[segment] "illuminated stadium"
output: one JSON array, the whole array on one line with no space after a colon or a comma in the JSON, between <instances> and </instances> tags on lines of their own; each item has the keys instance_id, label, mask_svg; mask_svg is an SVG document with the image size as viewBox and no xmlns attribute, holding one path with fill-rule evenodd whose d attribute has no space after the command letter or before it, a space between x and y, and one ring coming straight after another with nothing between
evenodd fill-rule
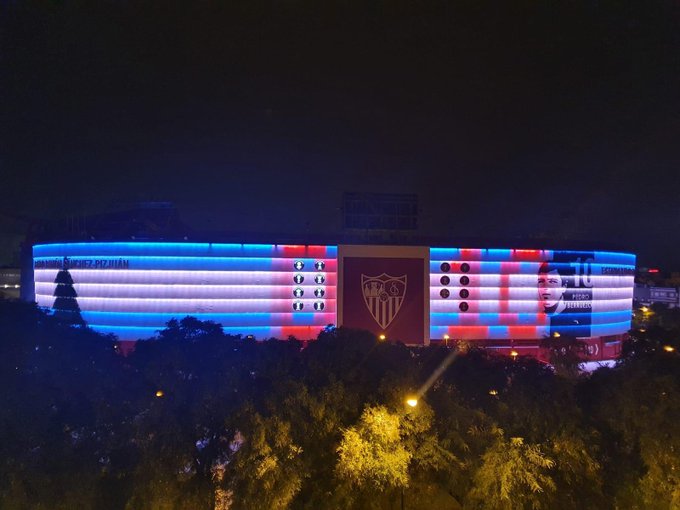
<instances>
[{"instance_id":1,"label":"illuminated stadium","mask_svg":"<svg viewBox=\"0 0 680 510\"><path fill-rule=\"evenodd\" d=\"M328 325L365 329L410 345L465 341L503 352L542 356L547 341L581 340L584 357L596 361L616 358L631 322L635 255L620 252L507 249L468 249L452 247L349 245L220 244L184 242L81 242L42 244L33 246L34 297L39 306L77 317L101 333L113 333L125 342L151 337L170 320L191 316L221 324L226 333L265 339L273 337L312 340Z\"/></svg>"}]
</instances>

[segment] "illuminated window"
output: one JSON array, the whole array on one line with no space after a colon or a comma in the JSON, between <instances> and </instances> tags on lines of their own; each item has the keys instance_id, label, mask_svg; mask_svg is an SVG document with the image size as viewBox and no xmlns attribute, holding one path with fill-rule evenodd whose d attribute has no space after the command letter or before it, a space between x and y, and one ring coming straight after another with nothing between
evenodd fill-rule
<instances>
[{"instance_id":1,"label":"illuminated window","mask_svg":"<svg viewBox=\"0 0 680 510\"><path fill-rule=\"evenodd\" d=\"M303 283L304 279L304 276L300 274L295 274L297 275L294 275L293 279L296 284L300 284Z\"/></svg>"},{"instance_id":2,"label":"illuminated window","mask_svg":"<svg viewBox=\"0 0 680 510\"><path fill-rule=\"evenodd\" d=\"M323 302L315 302L314 304L314 308L316 311L320 311L324 309L325 305Z\"/></svg>"},{"instance_id":3,"label":"illuminated window","mask_svg":"<svg viewBox=\"0 0 680 510\"><path fill-rule=\"evenodd\" d=\"M325 281L325 276L322 274L317 274L314 279L317 284L323 284Z\"/></svg>"},{"instance_id":4,"label":"illuminated window","mask_svg":"<svg viewBox=\"0 0 680 510\"><path fill-rule=\"evenodd\" d=\"M464 299L469 297L470 292L466 289L462 289L459 293L460 297Z\"/></svg>"},{"instance_id":5,"label":"illuminated window","mask_svg":"<svg viewBox=\"0 0 680 510\"><path fill-rule=\"evenodd\" d=\"M447 289L441 289L440 294L440 295L443 299L447 299L450 295L450 291Z\"/></svg>"},{"instance_id":6,"label":"illuminated window","mask_svg":"<svg viewBox=\"0 0 680 510\"><path fill-rule=\"evenodd\" d=\"M449 272L451 267L449 263L447 262L443 262L440 267L441 271L444 272Z\"/></svg>"},{"instance_id":7,"label":"illuminated window","mask_svg":"<svg viewBox=\"0 0 680 510\"><path fill-rule=\"evenodd\" d=\"M325 262L323 261L317 261L316 260L315 265L316 270L321 271L325 269Z\"/></svg>"},{"instance_id":8,"label":"illuminated window","mask_svg":"<svg viewBox=\"0 0 680 510\"><path fill-rule=\"evenodd\" d=\"M318 298L322 298L325 294L325 290L322 288L316 288L314 292L314 295Z\"/></svg>"},{"instance_id":9,"label":"illuminated window","mask_svg":"<svg viewBox=\"0 0 680 510\"><path fill-rule=\"evenodd\" d=\"M467 302L462 302L459 304L459 308L462 312L466 312L469 308L469 306Z\"/></svg>"},{"instance_id":10,"label":"illuminated window","mask_svg":"<svg viewBox=\"0 0 680 510\"><path fill-rule=\"evenodd\" d=\"M469 277L465 276L462 276L459 281L461 285L467 285L471 282L470 281Z\"/></svg>"},{"instance_id":11,"label":"illuminated window","mask_svg":"<svg viewBox=\"0 0 680 510\"><path fill-rule=\"evenodd\" d=\"M298 260L294 262L294 266L295 270L302 270L304 267L304 262L300 260Z\"/></svg>"},{"instance_id":12,"label":"illuminated window","mask_svg":"<svg viewBox=\"0 0 680 510\"><path fill-rule=\"evenodd\" d=\"M304 290L301 288L299 287L294 289L293 294L296 297L302 297L304 293Z\"/></svg>"},{"instance_id":13,"label":"illuminated window","mask_svg":"<svg viewBox=\"0 0 680 510\"><path fill-rule=\"evenodd\" d=\"M301 301L295 301L293 304L293 308L295 311L299 311L303 309L304 305Z\"/></svg>"},{"instance_id":14,"label":"illuminated window","mask_svg":"<svg viewBox=\"0 0 680 510\"><path fill-rule=\"evenodd\" d=\"M465 263L461 264L461 272L465 273L469 272L470 268L470 266L468 263Z\"/></svg>"},{"instance_id":15,"label":"illuminated window","mask_svg":"<svg viewBox=\"0 0 680 510\"><path fill-rule=\"evenodd\" d=\"M445 275L440 278L440 283L443 285L448 285L450 282L450 278L447 276Z\"/></svg>"}]
</instances>

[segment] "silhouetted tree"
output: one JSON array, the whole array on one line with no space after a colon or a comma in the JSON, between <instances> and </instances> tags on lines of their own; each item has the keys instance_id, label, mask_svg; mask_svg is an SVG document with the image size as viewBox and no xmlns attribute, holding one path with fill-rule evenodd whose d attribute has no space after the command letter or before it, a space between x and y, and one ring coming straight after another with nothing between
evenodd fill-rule
<instances>
[{"instance_id":1,"label":"silhouetted tree","mask_svg":"<svg viewBox=\"0 0 680 510\"><path fill-rule=\"evenodd\" d=\"M55 299L52 308L56 318L68 324L80 325L84 325L79 305L77 301L77 294L74 287L74 282L68 269L63 269L58 272L54 282L56 285L54 292Z\"/></svg>"}]
</instances>

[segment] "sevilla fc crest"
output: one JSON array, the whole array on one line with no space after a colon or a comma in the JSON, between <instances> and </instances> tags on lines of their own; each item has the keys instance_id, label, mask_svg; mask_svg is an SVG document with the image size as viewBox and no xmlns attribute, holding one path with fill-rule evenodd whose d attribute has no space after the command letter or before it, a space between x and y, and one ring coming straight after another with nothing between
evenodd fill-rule
<instances>
[{"instance_id":1,"label":"sevilla fc crest","mask_svg":"<svg viewBox=\"0 0 680 510\"><path fill-rule=\"evenodd\" d=\"M405 297L407 284L407 276L394 277L383 273L378 276L369 276L362 274L361 278L362 292L365 304L374 319L383 330L389 326L399 312Z\"/></svg>"}]
</instances>

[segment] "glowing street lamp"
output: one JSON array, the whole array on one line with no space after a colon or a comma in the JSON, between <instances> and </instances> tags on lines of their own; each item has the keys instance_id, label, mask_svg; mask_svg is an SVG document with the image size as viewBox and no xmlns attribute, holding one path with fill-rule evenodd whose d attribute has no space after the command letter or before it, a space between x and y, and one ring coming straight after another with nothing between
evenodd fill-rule
<instances>
[{"instance_id":1,"label":"glowing street lamp","mask_svg":"<svg viewBox=\"0 0 680 510\"><path fill-rule=\"evenodd\" d=\"M451 337L447 334L443 335L443 338L445 342L445 346L448 346L448 341L450 338Z\"/></svg>"},{"instance_id":2,"label":"glowing street lamp","mask_svg":"<svg viewBox=\"0 0 680 510\"><path fill-rule=\"evenodd\" d=\"M382 341L386 340L387 337L386 336L384 333L381 333L378 337L379 340Z\"/></svg>"},{"instance_id":3,"label":"glowing street lamp","mask_svg":"<svg viewBox=\"0 0 680 510\"><path fill-rule=\"evenodd\" d=\"M673 346L669 345L664 345L663 348L664 351L667 352L674 352L675 350L675 348Z\"/></svg>"},{"instance_id":4,"label":"glowing street lamp","mask_svg":"<svg viewBox=\"0 0 680 510\"><path fill-rule=\"evenodd\" d=\"M156 397L161 398L164 396L164 391L162 390L157 390L155 394Z\"/></svg>"},{"instance_id":5,"label":"glowing street lamp","mask_svg":"<svg viewBox=\"0 0 680 510\"><path fill-rule=\"evenodd\" d=\"M409 406L414 408L415 407L417 406L418 402L417 398L412 397L408 399L407 398L406 402Z\"/></svg>"},{"instance_id":6,"label":"glowing street lamp","mask_svg":"<svg viewBox=\"0 0 680 510\"><path fill-rule=\"evenodd\" d=\"M519 354L516 350L515 350L511 350L510 355L515 361Z\"/></svg>"}]
</instances>

